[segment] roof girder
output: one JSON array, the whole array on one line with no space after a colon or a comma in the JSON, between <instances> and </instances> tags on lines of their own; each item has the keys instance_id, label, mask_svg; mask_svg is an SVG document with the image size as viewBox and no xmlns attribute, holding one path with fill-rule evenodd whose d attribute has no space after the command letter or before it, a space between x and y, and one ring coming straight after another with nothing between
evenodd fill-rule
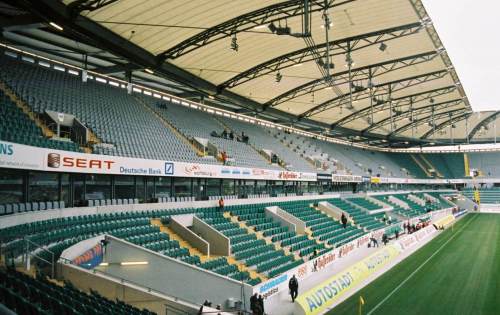
<instances>
[{"instance_id":1,"label":"roof girder","mask_svg":"<svg viewBox=\"0 0 500 315\"><path fill-rule=\"evenodd\" d=\"M455 109L442 112L436 114L432 114L404 125L391 132L389 135L391 137L408 130L413 127L417 127L428 122L427 120L432 118L437 119L452 115L452 116L456 113L462 114L464 112L468 112L470 111L466 108L458 108L460 109Z\"/></svg>"},{"instance_id":2,"label":"roof girder","mask_svg":"<svg viewBox=\"0 0 500 315\"><path fill-rule=\"evenodd\" d=\"M414 117L414 120L419 120L413 116L424 114L430 111L434 110L435 112L440 109L458 105L464 100L462 99L454 99L447 101L438 103L419 107L413 109L413 113L408 111L389 117L383 119L362 130L363 133L386 125L391 122L395 123L405 118Z\"/></svg>"},{"instance_id":3,"label":"roof girder","mask_svg":"<svg viewBox=\"0 0 500 315\"><path fill-rule=\"evenodd\" d=\"M384 62L356 68L351 70L351 80L367 80L371 77L372 79L385 74L408 67L427 62L433 60L438 54L434 51L428 52L390 60ZM328 87L323 78L320 78L306 83L288 91L276 97L265 103L268 106L276 106L298 97L318 91ZM332 75L336 85L348 83L349 79L349 70L348 70Z\"/></svg>"},{"instance_id":4,"label":"roof girder","mask_svg":"<svg viewBox=\"0 0 500 315\"><path fill-rule=\"evenodd\" d=\"M483 119L478 123L475 126L469 133L467 136L468 136L468 139L472 139L480 129L481 127L482 126L487 124L497 118L497 117L500 113L500 111L497 111L488 116Z\"/></svg>"},{"instance_id":5,"label":"roof girder","mask_svg":"<svg viewBox=\"0 0 500 315\"><path fill-rule=\"evenodd\" d=\"M452 85L448 86L425 91L392 99L393 103L395 101L397 102L392 105L394 107L398 106L402 106L400 104L411 99L412 102L415 103L438 96L445 95L452 92L456 90L456 85ZM337 127L352 121L363 116L367 112L371 110L371 107L366 107L349 115L342 118L338 120L332 124L332 128ZM386 99L379 105L375 105L372 107L378 111L382 111L388 109L384 106L390 103Z\"/></svg>"},{"instance_id":6,"label":"roof girder","mask_svg":"<svg viewBox=\"0 0 500 315\"><path fill-rule=\"evenodd\" d=\"M329 42L330 50L330 57L345 54L350 49L351 52L363 49L383 42L387 42L392 40L417 33L422 27L421 23L417 22L368 33L346 38L335 40ZM259 77L299 64L315 60L315 55L311 50L309 46L277 57L259 64L236 75L222 83L218 87L220 91L228 88L232 88ZM323 57L326 51L327 43L322 43L315 46L316 49Z\"/></svg>"},{"instance_id":7,"label":"roof girder","mask_svg":"<svg viewBox=\"0 0 500 315\"><path fill-rule=\"evenodd\" d=\"M157 55L165 59L174 59L194 51L213 42L232 36L238 33L250 30L257 26L271 23L301 15L304 13L304 0L291 0L275 4L239 16L212 27L185 40L171 48ZM357 0L308 0L310 7L309 11L312 12L322 11L329 8L332 8L356 1Z\"/></svg>"},{"instance_id":8,"label":"roof girder","mask_svg":"<svg viewBox=\"0 0 500 315\"><path fill-rule=\"evenodd\" d=\"M389 87L393 93L421 84L442 78L447 75L447 70L440 70L432 72L418 75L393 81L378 84L374 85L375 91L370 92L369 88L356 92L352 92L353 97L352 100L355 101L366 99L373 97L378 97L389 94ZM309 117L324 111L337 107L350 104L350 93L346 93L324 102L314 107L299 115L299 117ZM374 105L373 108L377 110L380 105ZM402 86L397 87L398 83ZM379 93L379 90L384 91ZM400 99L401 97L396 99Z\"/></svg>"},{"instance_id":9,"label":"roof girder","mask_svg":"<svg viewBox=\"0 0 500 315\"><path fill-rule=\"evenodd\" d=\"M451 117L451 119L444 122L438 125L434 128L430 130L420 137L421 141L426 139L431 135L438 131L442 130L443 129L449 125L462 120L466 119L472 115L472 111L467 111L467 112L454 117Z\"/></svg>"}]
</instances>

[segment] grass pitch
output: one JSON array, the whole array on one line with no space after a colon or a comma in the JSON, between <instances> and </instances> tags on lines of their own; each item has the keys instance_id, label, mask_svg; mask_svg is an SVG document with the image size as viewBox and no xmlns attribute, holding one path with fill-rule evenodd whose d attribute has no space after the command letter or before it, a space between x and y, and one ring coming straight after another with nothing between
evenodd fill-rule
<instances>
[{"instance_id":1,"label":"grass pitch","mask_svg":"<svg viewBox=\"0 0 500 315\"><path fill-rule=\"evenodd\" d=\"M443 232L433 240L360 291L326 314L335 315L358 314L359 296L363 296L365 303L362 313L372 315L409 315L413 314L424 315L441 314L500 315L500 214L469 214L449 229Z\"/></svg>"}]
</instances>

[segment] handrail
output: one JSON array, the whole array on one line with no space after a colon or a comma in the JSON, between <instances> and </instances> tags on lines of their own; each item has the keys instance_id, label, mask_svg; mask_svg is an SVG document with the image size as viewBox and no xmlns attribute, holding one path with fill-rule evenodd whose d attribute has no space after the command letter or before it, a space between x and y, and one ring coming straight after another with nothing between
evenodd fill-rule
<instances>
[{"instance_id":1,"label":"handrail","mask_svg":"<svg viewBox=\"0 0 500 315\"><path fill-rule=\"evenodd\" d=\"M41 245L34 242L25 237L23 239L26 243L26 256L27 260L30 254L34 257L40 260L45 262L50 265L51 265L51 278L54 278L55 274L55 253L49 249L45 248ZM47 260L37 255L37 253L33 251L31 251L29 246L30 244L34 245L36 249L40 249L41 251L45 251L49 253L52 257L51 261L47 261Z\"/></svg>"}]
</instances>

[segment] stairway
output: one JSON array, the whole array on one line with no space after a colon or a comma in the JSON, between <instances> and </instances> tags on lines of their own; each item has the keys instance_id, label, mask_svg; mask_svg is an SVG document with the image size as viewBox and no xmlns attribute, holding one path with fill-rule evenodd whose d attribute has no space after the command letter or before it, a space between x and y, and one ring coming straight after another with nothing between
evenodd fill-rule
<instances>
[{"instance_id":1,"label":"stairway","mask_svg":"<svg viewBox=\"0 0 500 315\"><path fill-rule=\"evenodd\" d=\"M160 115L148 104L135 95L134 96L135 100L147 110L153 114L163 125L167 128L178 138L187 144L195 151L197 155L201 157L206 156L206 153L202 151L194 145L193 141L188 138L182 133L173 125L168 121L165 119Z\"/></svg>"},{"instance_id":2,"label":"stairway","mask_svg":"<svg viewBox=\"0 0 500 315\"><path fill-rule=\"evenodd\" d=\"M210 256L202 254L199 250L194 247L171 229L169 227L162 224L161 219L152 219L151 224L160 228L160 231L164 233L169 235L170 239L178 241L180 246L188 249L191 255L195 256L193 255L199 256L201 262L205 262L205 261L209 260Z\"/></svg>"},{"instance_id":3,"label":"stairway","mask_svg":"<svg viewBox=\"0 0 500 315\"><path fill-rule=\"evenodd\" d=\"M264 237L262 232L257 232L252 228L248 226L243 222L239 221L238 220L237 216L233 216L228 211L223 214L225 218L229 219L231 222L239 224L240 227L246 229L248 233L256 235L256 238L264 240L268 244L273 244L276 250L280 250L282 248L278 245L273 243L270 237ZM249 272L252 278L259 277L264 281L268 278L264 275L248 268L245 264L235 259L233 255L228 257L228 262L236 264L239 266L240 270Z\"/></svg>"},{"instance_id":4,"label":"stairway","mask_svg":"<svg viewBox=\"0 0 500 315\"><path fill-rule=\"evenodd\" d=\"M428 159L422 154L419 154L419 156L423 162L427 165L429 169L433 169L438 177L443 178L444 176L440 173L438 169L432 165Z\"/></svg>"},{"instance_id":5,"label":"stairway","mask_svg":"<svg viewBox=\"0 0 500 315\"><path fill-rule=\"evenodd\" d=\"M432 177L431 173L428 170L417 157L412 154L409 154L410 156L413 160L421 169L426 175L428 177Z\"/></svg>"},{"instance_id":6,"label":"stairway","mask_svg":"<svg viewBox=\"0 0 500 315\"><path fill-rule=\"evenodd\" d=\"M0 88L12 101L20 109L40 128L44 137L48 138L52 138L56 136L54 132L45 124L31 108L27 103L17 96L15 92L8 87L5 83L0 81ZM91 144L101 143L100 139L89 129L89 139L88 143ZM91 146L84 146L80 145L80 148L86 153L92 153L92 149Z\"/></svg>"},{"instance_id":7,"label":"stairway","mask_svg":"<svg viewBox=\"0 0 500 315\"><path fill-rule=\"evenodd\" d=\"M226 124L221 120L218 117L214 116L213 119L224 129L226 129L233 132L235 135L236 133L231 127ZM270 159L269 159L264 155L262 153L259 149L249 142L248 145L264 159L267 163L272 164ZM282 167L284 169L281 165L278 166Z\"/></svg>"}]
</instances>

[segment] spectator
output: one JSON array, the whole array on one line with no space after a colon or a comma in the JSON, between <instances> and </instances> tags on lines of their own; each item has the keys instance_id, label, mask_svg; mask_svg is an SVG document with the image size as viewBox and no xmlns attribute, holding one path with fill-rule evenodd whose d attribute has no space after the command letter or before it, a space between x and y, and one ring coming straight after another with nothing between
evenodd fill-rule
<instances>
[{"instance_id":1,"label":"spectator","mask_svg":"<svg viewBox=\"0 0 500 315\"><path fill-rule=\"evenodd\" d=\"M385 244L383 245L387 245L388 241L389 241L388 236L384 233L382 237L382 242Z\"/></svg>"},{"instance_id":2,"label":"spectator","mask_svg":"<svg viewBox=\"0 0 500 315\"><path fill-rule=\"evenodd\" d=\"M341 218L341 223L342 223L344 230L347 226L347 222L348 222L347 218L343 212Z\"/></svg>"},{"instance_id":3,"label":"spectator","mask_svg":"<svg viewBox=\"0 0 500 315\"><path fill-rule=\"evenodd\" d=\"M395 233L395 238L398 239L399 235L399 230L396 230Z\"/></svg>"},{"instance_id":4,"label":"spectator","mask_svg":"<svg viewBox=\"0 0 500 315\"><path fill-rule=\"evenodd\" d=\"M225 164L226 166L227 160L227 153L224 151L221 152L221 158L224 166Z\"/></svg>"},{"instance_id":5,"label":"spectator","mask_svg":"<svg viewBox=\"0 0 500 315\"><path fill-rule=\"evenodd\" d=\"M222 137L226 139L227 139L228 134L226 129L224 129L222 133Z\"/></svg>"},{"instance_id":6,"label":"spectator","mask_svg":"<svg viewBox=\"0 0 500 315\"><path fill-rule=\"evenodd\" d=\"M259 315L264 315L265 311L264 310L264 301L262 295L259 295L257 302L259 303L257 303L259 307Z\"/></svg>"},{"instance_id":7,"label":"spectator","mask_svg":"<svg viewBox=\"0 0 500 315\"><path fill-rule=\"evenodd\" d=\"M222 213L224 210L224 199L221 197L219 200L218 205L219 203L219 209Z\"/></svg>"},{"instance_id":8,"label":"spectator","mask_svg":"<svg viewBox=\"0 0 500 315\"><path fill-rule=\"evenodd\" d=\"M298 294L298 286L299 288L298 282L295 276L296 275L293 275L289 282L289 289L292 300L292 304L294 302Z\"/></svg>"},{"instance_id":9,"label":"spectator","mask_svg":"<svg viewBox=\"0 0 500 315\"><path fill-rule=\"evenodd\" d=\"M318 254L318 252L316 248L315 248L313 252L313 257L316 257Z\"/></svg>"},{"instance_id":10,"label":"spectator","mask_svg":"<svg viewBox=\"0 0 500 315\"><path fill-rule=\"evenodd\" d=\"M258 303L258 294L256 293L250 297L250 308L252 312L252 314L257 314L257 307L256 307Z\"/></svg>"},{"instance_id":11,"label":"spectator","mask_svg":"<svg viewBox=\"0 0 500 315\"><path fill-rule=\"evenodd\" d=\"M378 240L376 238L372 237L370 237L370 240L369 247L379 247Z\"/></svg>"},{"instance_id":12,"label":"spectator","mask_svg":"<svg viewBox=\"0 0 500 315\"><path fill-rule=\"evenodd\" d=\"M229 134L229 138L230 140L234 140L234 134L232 130L231 130Z\"/></svg>"}]
</instances>

